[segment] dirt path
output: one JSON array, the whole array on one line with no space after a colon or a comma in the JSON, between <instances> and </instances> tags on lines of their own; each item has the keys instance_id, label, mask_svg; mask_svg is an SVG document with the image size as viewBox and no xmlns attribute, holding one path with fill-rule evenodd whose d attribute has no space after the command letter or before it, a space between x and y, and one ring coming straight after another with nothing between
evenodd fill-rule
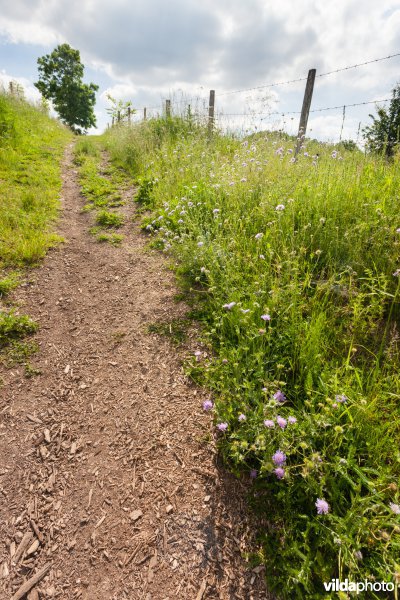
<instances>
[{"instance_id":1,"label":"dirt path","mask_svg":"<svg viewBox=\"0 0 400 600\"><path fill-rule=\"evenodd\" d=\"M267 598L261 572L249 570L240 557L249 539L243 488L215 466L215 453L206 439L210 434L210 417L201 409L205 394L189 383L182 373L180 357L167 339L147 332L147 324L184 315L185 307L172 301L176 291L173 278L159 254L143 250L146 242L137 225L126 224L122 247L96 243L88 231L92 217L81 212L82 201L71 161L72 147L67 150L64 167L63 214L59 230L67 242L49 253L42 266L32 272L29 284L19 289L16 295L22 310L38 320L41 328L36 337L41 349L32 363L42 374L27 380L21 367L1 372L4 383L0 393L0 598L10 599L23 583L48 564L49 570L29 598L87 599L92 600L258 599ZM133 202L126 208L134 214Z\"/></svg>"}]
</instances>

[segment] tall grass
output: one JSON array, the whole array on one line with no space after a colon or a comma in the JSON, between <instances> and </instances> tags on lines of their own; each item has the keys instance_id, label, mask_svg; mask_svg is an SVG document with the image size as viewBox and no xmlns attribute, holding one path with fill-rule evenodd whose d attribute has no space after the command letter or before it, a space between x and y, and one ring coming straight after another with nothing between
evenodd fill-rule
<instances>
[{"instance_id":1,"label":"tall grass","mask_svg":"<svg viewBox=\"0 0 400 600\"><path fill-rule=\"evenodd\" d=\"M0 172L1 190L0 213L0 270L5 268L33 264L45 254L46 250L59 239L51 230L51 225L58 213L61 183L60 168L60 161L65 144L72 136L65 128L42 112L20 98L0 92Z\"/></svg>"},{"instance_id":2,"label":"tall grass","mask_svg":"<svg viewBox=\"0 0 400 600\"><path fill-rule=\"evenodd\" d=\"M255 508L265 516L265 530L260 533L261 548L255 558L265 563L269 584L285 598L326 598L323 584L333 578L400 582L399 471L399 328L400 220L398 215L400 180L399 164L307 141L297 161L293 160L294 140L263 133L241 140L215 133L211 140L206 130L184 119L153 120L131 128L116 128L107 133L104 143L117 163L142 184L137 197L148 211L143 226L157 246L178 259L180 279L190 293L197 317L204 325L204 341L213 352L199 353L190 363L191 376L210 389L220 450L231 470L248 480ZM383 597L378 593L368 592L367 598Z\"/></svg>"}]
</instances>

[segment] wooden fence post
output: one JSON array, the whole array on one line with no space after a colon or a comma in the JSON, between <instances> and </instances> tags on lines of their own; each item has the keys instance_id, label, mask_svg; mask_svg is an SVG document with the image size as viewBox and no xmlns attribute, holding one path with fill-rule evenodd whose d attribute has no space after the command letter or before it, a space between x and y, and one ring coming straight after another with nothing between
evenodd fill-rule
<instances>
[{"instance_id":1,"label":"wooden fence post","mask_svg":"<svg viewBox=\"0 0 400 600\"><path fill-rule=\"evenodd\" d=\"M144 107L143 112L143 120L146 121L147 117L147 109L148 108Z\"/></svg>"},{"instance_id":2,"label":"wooden fence post","mask_svg":"<svg viewBox=\"0 0 400 600\"><path fill-rule=\"evenodd\" d=\"M131 121L131 108L132 107L128 106L128 122L130 125Z\"/></svg>"},{"instance_id":3,"label":"wooden fence post","mask_svg":"<svg viewBox=\"0 0 400 600\"><path fill-rule=\"evenodd\" d=\"M314 85L316 74L316 69L309 69L308 76L305 91L299 125L298 138L295 153L296 156L299 151L306 134L308 118L310 109L313 92Z\"/></svg>"},{"instance_id":4,"label":"wooden fence post","mask_svg":"<svg viewBox=\"0 0 400 600\"><path fill-rule=\"evenodd\" d=\"M168 99L166 101L166 117L169 118L170 118L171 114L171 101L172 100Z\"/></svg>"},{"instance_id":5,"label":"wooden fence post","mask_svg":"<svg viewBox=\"0 0 400 600\"><path fill-rule=\"evenodd\" d=\"M209 134L211 134L213 130L214 124L214 118L215 98L215 90L210 90L209 101L209 105L208 126L208 130Z\"/></svg>"}]
</instances>

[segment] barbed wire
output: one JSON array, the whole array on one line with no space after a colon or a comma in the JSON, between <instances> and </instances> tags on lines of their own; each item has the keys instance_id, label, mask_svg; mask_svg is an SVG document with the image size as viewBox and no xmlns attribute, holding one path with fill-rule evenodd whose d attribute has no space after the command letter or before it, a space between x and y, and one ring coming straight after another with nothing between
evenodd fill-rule
<instances>
[{"instance_id":1,"label":"barbed wire","mask_svg":"<svg viewBox=\"0 0 400 600\"><path fill-rule=\"evenodd\" d=\"M285 81L276 82L258 86L225 92L218 94L217 93L218 97L262 89L299 82L307 80L307 77L303 77L299 78L293 79ZM369 64L376 63L386 60L394 58L400 56L400 52L390 55L370 60L365 62L343 67L327 72L320 74L316 75L316 77L322 77L327 76L344 71L361 67Z\"/></svg>"},{"instance_id":2,"label":"barbed wire","mask_svg":"<svg viewBox=\"0 0 400 600\"><path fill-rule=\"evenodd\" d=\"M391 101L390 97L389 99L383 99L347 104L343 104L336 106L332 107L328 107L313 109L309 111L310 113L321 112L330 110L334 110L357 106L372 104L376 104ZM279 115L283 116L293 114L301 114L301 111L271 111L273 112L253 113L220 113L217 115L218 117L239 116L264 116Z\"/></svg>"}]
</instances>

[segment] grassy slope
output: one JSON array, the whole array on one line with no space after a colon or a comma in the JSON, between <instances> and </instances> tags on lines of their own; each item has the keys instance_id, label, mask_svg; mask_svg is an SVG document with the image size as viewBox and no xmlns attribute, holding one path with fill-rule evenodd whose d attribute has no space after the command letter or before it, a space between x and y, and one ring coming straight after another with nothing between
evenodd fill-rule
<instances>
[{"instance_id":1,"label":"grassy slope","mask_svg":"<svg viewBox=\"0 0 400 600\"><path fill-rule=\"evenodd\" d=\"M143 223L158 247L178 258L181 277L204 324L204 343L212 348L212 359L199 356L191 365L192 376L213 390L215 422L227 424L226 433L220 433L220 448L231 468L244 476L255 472L253 503L269 517L265 532L259 536L263 546L258 558L266 563L269 580L288 598L326 598L322 583L336 577L361 580L393 581L400 577L399 496L400 455L398 451L400 382L399 373L399 277L394 274L400 266L400 240L398 212L400 177L399 162L391 164L358 153L332 153L333 148L309 143L296 162L292 162L293 140L260 135L244 142L217 135L210 142L202 129L175 118L169 122L154 120L133 128L116 128L106 135L105 142L117 164L123 166L142 184L137 198L152 212ZM284 477L272 457L278 449L285 453ZM326 500L330 512L317 515L316 499ZM281 405L273 396L283 392L287 401Z\"/></svg>"},{"instance_id":2,"label":"grassy slope","mask_svg":"<svg viewBox=\"0 0 400 600\"><path fill-rule=\"evenodd\" d=\"M61 239L53 233L53 225L58 213L61 184L60 163L64 148L67 142L72 139L72 134L65 128L42 112L23 100L6 94L0 94L0 300L6 298L7 294L15 287L23 276L21 268L34 264L43 257L48 248ZM21 342L21 338L35 330L36 326L28 317L15 314L13 310L0 310L0 349L7 347L7 354L2 356L9 362L23 361L34 347Z\"/></svg>"}]
</instances>

